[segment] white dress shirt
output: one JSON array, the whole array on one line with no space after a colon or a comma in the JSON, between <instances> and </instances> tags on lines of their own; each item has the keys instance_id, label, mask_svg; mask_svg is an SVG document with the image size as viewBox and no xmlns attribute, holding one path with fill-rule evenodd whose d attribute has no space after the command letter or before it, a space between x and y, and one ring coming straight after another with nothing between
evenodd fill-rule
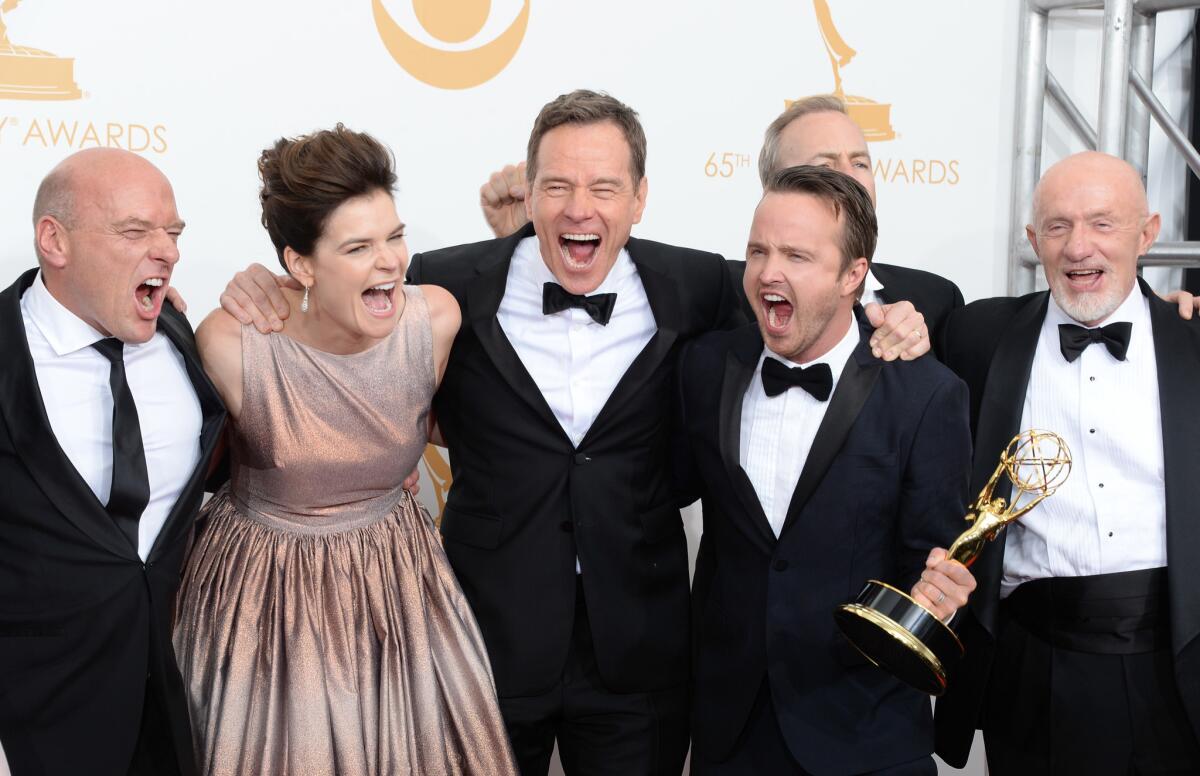
<instances>
[{"instance_id":1,"label":"white dress shirt","mask_svg":"<svg viewBox=\"0 0 1200 776\"><path fill-rule=\"evenodd\" d=\"M23 323L43 403L57 443L101 504L107 504L111 489L113 397L109 383L110 362L90 345L105 337L68 310L49 293L39 275L21 298ZM151 497L140 519L138 531L138 553L144 562L170 512L199 461L202 412L181 355L162 333L157 333L145 344L123 346L127 382L138 409Z\"/></svg>"},{"instance_id":2,"label":"white dress shirt","mask_svg":"<svg viewBox=\"0 0 1200 776\"><path fill-rule=\"evenodd\" d=\"M852 314L848 314L848 329L840 341L826 354L807 363L797 364L777 355L765 348L743 398L738 458L753 485L761 505L775 535L779 536L796 486L819 427L828 408L830 401L819 401L803 389L793 388L773 397L766 396L760 373L766 358L773 358L791 367L828 363L832 373L833 382L831 400L844 367L861 340L860 330Z\"/></svg>"},{"instance_id":3,"label":"white dress shirt","mask_svg":"<svg viewBox=\"0 0 1200 776\"><path fill-rule=\"evenodd\" d=\"M1021 431L1034 427L1059 433L1070 448L1074 465L1065 483L1051 496L1007 529L1001 594L1006 597L1019 583L1040 578L1094 575L1166 566L1164 466L1156 360L1147 300L1136 284L1127 299L1103 324L1128 321L1132 326L1126 361L1117 361L1103 344L1090 344L1074 362L1067 363L1060 350L1058 325L1075 322L1050 298L1036 349L1021 419Z\"/></svg>"},{"instance_id":4,"label":"white dress shirt","mask_svg":"<svg viewBox=\"0 0 1200 776\"><path fill-rule=\"evenodd\" d=\"M877 292L885 287L869 269L863 282L863 292L860 299L860 304L864 306L871 303L885 304L884 300L879 297Z\"/></svg>"},{"instance_id":5,"label":"white dress shirt","mask_svg":"<svg viewBox=\"0 0 1200 776\"><path fill-rule=\"evenodd\" d=\"M541 256L537 236L521 239L511 260L504 294L496 315L502 329L572 444L577 448L624 374L658 329L640 278L627 250L622 249L604 281L590 294L613 293L618 294L608 325L597 324L583 309L571 308L549 315L542 314L543 283L557 282ZM581 572L577 558L575 571Z\"/></svg>"},{"instance_id":6,"label":"white dress shirt","mask_svg":"<svg viewBox=\"0 0 1200 776\"><path fill-rule=\"evenodd\" d=\"M617 297L608 325L597 324L584 310L573 307L551 315L542 314L543 284L556 281L540 255L537 236L524 238L516 247L509 269L506 288L496 315L503 330L573 445L578 446L626 371L657 329L642 283L630 256L624 248L601 285L589 294L616 293Z\"/></svg>"}]
</instances>

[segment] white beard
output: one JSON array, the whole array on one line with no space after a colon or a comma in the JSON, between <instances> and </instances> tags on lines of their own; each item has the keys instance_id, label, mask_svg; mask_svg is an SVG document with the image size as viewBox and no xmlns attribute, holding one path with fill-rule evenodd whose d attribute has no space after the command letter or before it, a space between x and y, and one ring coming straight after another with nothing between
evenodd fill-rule
<instances>
[{"instance_id":1,"label":"white beard","mask_svg":"<svg viewBox=\"0 0 1200 776\"><path fill-rule=\"evenodd\" d=\"M1097 325L1102 322L1118 309L1128 295L1129 289L1123 290L1113 287L1101 292L1088 292L1073 294L1066 286L1066 281L1061 279L1050 283L1051 292L1057 304L1071 318L1081 324L1092 322Z\"/></svg>"}]
</instances>

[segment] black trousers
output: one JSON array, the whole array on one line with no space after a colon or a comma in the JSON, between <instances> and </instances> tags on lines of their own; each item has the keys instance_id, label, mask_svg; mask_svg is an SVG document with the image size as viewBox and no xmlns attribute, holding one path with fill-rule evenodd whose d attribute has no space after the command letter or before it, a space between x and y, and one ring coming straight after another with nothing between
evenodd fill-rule
<instances>
[{"instance_id":1,"label":"black trousers","mask_svg":"<svg viewBox=\"0 0 1200 776\"><path fill-rule=\"evenodd\" d=\"M180 773L177 756L165 712L157 696L151 689L151 682L147 681L140 728L132 762L129 771L129 776L176 776Z\"/></svg>"},{"instance_id":2,"label":"black trousers","mask_svg":"<svg viewBox=\"0 0 1200 776\"><path fill-rule=\"evenodd\" d=\"M1200 750L1177 691L1167 623L1165 571L1155 571L1040 580L1022 585L1002 604L997 649L984 708L983 727L990 776L1114 776L1162 774L1200 774Z\"/></svg>"},{"instance_id":3,"label":"black trousers","mask_svg":"<svg viewBox=\"0 0 1200 776\"><path fill-rule=\"evenodd\" d=\"M607 689L599 675L581 583L577 582L576 605L571 647L559 684L547 692L537 696L499 698L499 705L522 776L546 776L554 746L558 741L560 761L567 776L680 776L689 744L687 686L646 693L616 693Z\"/></svg>"},{"instance_id":4,"label":"black trousers","mask_svg":"<svg viewBox=\"0 0 1200 776\"><path fill-rule=\"evenodd\" d=\"M768 685L765 681L760 688L745 727L741 733L732 754L721 762L707 761L693 753L691 776L809 776L809 772L805 770L795 761L780 729ZM900 764L858 776L936 776L936 767L932 758L927 756L911 762ZM860 745L869 746L870 741L863 741Z\"/></svg>"}]
</instances>

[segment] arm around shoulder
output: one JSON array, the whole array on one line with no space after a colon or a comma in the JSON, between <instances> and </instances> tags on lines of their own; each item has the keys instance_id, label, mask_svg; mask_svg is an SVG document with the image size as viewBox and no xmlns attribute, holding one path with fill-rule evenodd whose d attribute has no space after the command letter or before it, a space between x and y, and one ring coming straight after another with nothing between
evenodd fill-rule
<instances>
[{"instance_id":1,"label":"arm around shoulder","mask_svg":"<svg viewBox=\"0 0 1200 776\"><path fill-rule=\"evenodd\" d=\"M241 346L242 326L237 319L223 309L219 308L210 313L196 330L197 347L205 370L224 402L231 418L236 419L240 414L242 399L242 367Z\"/></svg>"}]
</instances>

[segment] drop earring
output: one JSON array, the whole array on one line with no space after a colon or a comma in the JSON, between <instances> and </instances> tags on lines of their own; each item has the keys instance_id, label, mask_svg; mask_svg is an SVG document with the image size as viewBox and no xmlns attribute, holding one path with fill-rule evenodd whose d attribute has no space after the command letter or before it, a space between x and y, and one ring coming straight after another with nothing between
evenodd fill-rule
<instances>
[{"instance_id":1,"label":"drop earring","mask_svg":"<svg viewBox=\"0 0 1200 776\"><path fill-rule=\"evenodd\" d=\"M305 285L304 295L300 307L300 311L303 313L307 313L309 309L309 286Z\"/></svg>"}]
</instances>

